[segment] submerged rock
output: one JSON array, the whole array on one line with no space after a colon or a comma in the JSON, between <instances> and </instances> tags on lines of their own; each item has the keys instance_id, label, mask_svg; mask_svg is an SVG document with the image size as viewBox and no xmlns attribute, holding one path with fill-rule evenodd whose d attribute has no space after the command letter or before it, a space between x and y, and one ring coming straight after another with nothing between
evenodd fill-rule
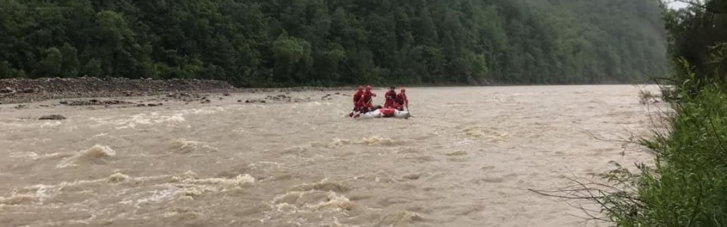
<instances>
[{"instance_id":1,"label":"submerged rock","mask_svg":"<svg viewBox=\"0 0 727 227\"><path fill-rule=\"evenodd\" d=\"M61 115L45 115L47 116L43 116L38 119L41 120L64 120L67 118Z\"/></svg>"}]
</instances>

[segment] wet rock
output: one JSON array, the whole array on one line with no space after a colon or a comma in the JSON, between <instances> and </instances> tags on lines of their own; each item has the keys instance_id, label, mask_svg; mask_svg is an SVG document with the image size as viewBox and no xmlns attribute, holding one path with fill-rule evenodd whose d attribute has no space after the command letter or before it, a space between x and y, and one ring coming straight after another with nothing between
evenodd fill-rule
<instances>
[{"instance_id":1,"label":"wet rock","mask_svg":"<svg viewBox=\"0 0 727 227\"><path fill-rule=\"evenodd\" d=\"M246 100L245 103L266 103L266 101L261 99L255 99L251 100Z\"/></svg>"},{"instance_id":2,"label":"wet rock","mask_svg":"<svg viewBox=\"0 0 727 227\"><path fill-rule=\"evenodd\" d=\"M69 101L64 101L60 102L60 104L72 106L85 106L98 105L102 106L109 105L116 105L129 104L133 104L128 102L117 100L106 100L102 101L100 100L92 99L86 101L82 100L78 100L67 102Z\"/></svg>"},{"instance_id":3,"label":"wet rock","mask_svg":"<svg viewBox=\"0 0 727 227\"><path fill-rule=\"evenodd\" d=\"M332 100L331 95L332 94L327 94L322 97L321 96L321 100Z\"/></svg>"},{"instance_id":4,"label":"wet rock","mask_svg":"<svg viewBox=\"0 0 727 227\"><path fill-rule=\"evenodd\" d=\"M43 116L38 119L41 120L64 120L67 118L61 115L45 115L47 116Z\"/></svg>"},{"instance_id":5,"label":"wet rock","mask_svg":"<svg viewBox=\"0 0 727 227\"><path fill-rule=\"evenodd\" d=\"M281 95L273 96L268 96L265 98L266 100L277 101L286 101L290 102L292 101L292 97L288 96L284 94L279 94Z\"/></svg>"}]
</instances>

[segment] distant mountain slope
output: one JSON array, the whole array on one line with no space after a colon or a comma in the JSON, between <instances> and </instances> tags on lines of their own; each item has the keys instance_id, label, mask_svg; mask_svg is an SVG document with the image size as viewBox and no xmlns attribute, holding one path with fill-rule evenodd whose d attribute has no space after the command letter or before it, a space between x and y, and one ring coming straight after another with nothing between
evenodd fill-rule
<instances>
[{"instance_id":1,"label":"distant mountain slope","mask_svg":"<svg viewBox=\"0 0 727 227\"><path fill-rule=\"evenodd\" d=\"M328 85L364 83L476 84L490 82L519 84L631 82L644 78L645 73L660 74L666 71L665 38L656 1L642 0L373 0L364 1L344 0L75 0L60 1L33 0L0 0L0 77L73 77L82 75L139 78L187 78L220 79L244 86Z\"/></svg>"}]
</instances>

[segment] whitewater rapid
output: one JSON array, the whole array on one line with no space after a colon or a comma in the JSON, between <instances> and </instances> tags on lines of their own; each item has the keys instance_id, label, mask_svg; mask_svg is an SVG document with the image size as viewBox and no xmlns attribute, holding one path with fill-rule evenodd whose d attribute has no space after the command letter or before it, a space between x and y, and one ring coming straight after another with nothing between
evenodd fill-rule
<instances>
[{"instance_id":1,"label":"whitewater rapid","mask_svg":"<svg viewBox=\"0 0 727 227\"><path fill-rule=\"evenodd\" d=\"M551 189L569 185L569 177L603 172L612 169L612 160L631 167L635 162L649 162L651 155L637 147L625 145L615 140L648 133L654 109L639 103L639 91L644 87L607 85L603 86L554 86L443 88L408 88L412 119L347 119L351 91L327 92L312 91L287 94L300 102L270 103L244 103L246 99L259 98L280 93L212 94L210 103L169 101L160 107L133 107L123 108L44 106L59 100L28 104L30 108L16 109L9 105L0 106L0 226L469 226L594 226L574 203L536 195L528 189ZM62 114L67 120L38 121L38 117L50 114ZM384 91L378 90L377 104L381 104ZM610 139L595 139L594 134Z\"/></svg>"}]
</instances>

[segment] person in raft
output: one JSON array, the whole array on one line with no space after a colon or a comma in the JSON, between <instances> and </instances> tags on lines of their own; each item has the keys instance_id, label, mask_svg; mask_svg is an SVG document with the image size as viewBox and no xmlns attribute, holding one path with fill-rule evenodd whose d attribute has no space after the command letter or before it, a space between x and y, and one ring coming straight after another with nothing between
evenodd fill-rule
<instances>
[{"instance_id":1,"label":"person in raft","mask_svg":"<svg viewBox=\"0 0 727 227\"><path fill-rule=\"evenodd\" d=\"M395 104L395 108L401 111L405 110L404 109L405 106L408 111L408 102L409 104L408 98L406 95L406 89L402 87L399 94L397 96L396 94Z\"/></svg>"},{"instance_id":2,"label":"person in raft","mask_svg":"<svg viewBox=\"0 0 727 227\"><path fill-rule=\"evenodd\" d=\"M354 108L352 113L349 114L349 118L353 116L353 112L360 112L362 111L362 106L360 101L364 93L363 88L364 87L360 86L359 85L358 90L353 96L353 100Z\"/></svg>"},{"instance_id":3,"label":"person in raft","mask_svg":"<svg viewBox=\"0 0 727 227\"><path fill-rule=\"evenodd\" d=\"M384 108L394 108L395 106L397 95L395 91L395 87L393 86L391 86L389 91L385 94L385 101Z\"/></svg>"},{"instance_id":4,"label":"person in raft","mask_svg":"<svg viewBox=\"0 0 727 227\"><path fill-rule=\"evenodd\" d=\"M367 85L366 90L362 95L360 100L360 105L364 106L362 107L363 111L361 112L365 113L373 110L372 97L376 97L377 95L371 91L372 87L369 85Z\"/></svg>"}]
</instances>

